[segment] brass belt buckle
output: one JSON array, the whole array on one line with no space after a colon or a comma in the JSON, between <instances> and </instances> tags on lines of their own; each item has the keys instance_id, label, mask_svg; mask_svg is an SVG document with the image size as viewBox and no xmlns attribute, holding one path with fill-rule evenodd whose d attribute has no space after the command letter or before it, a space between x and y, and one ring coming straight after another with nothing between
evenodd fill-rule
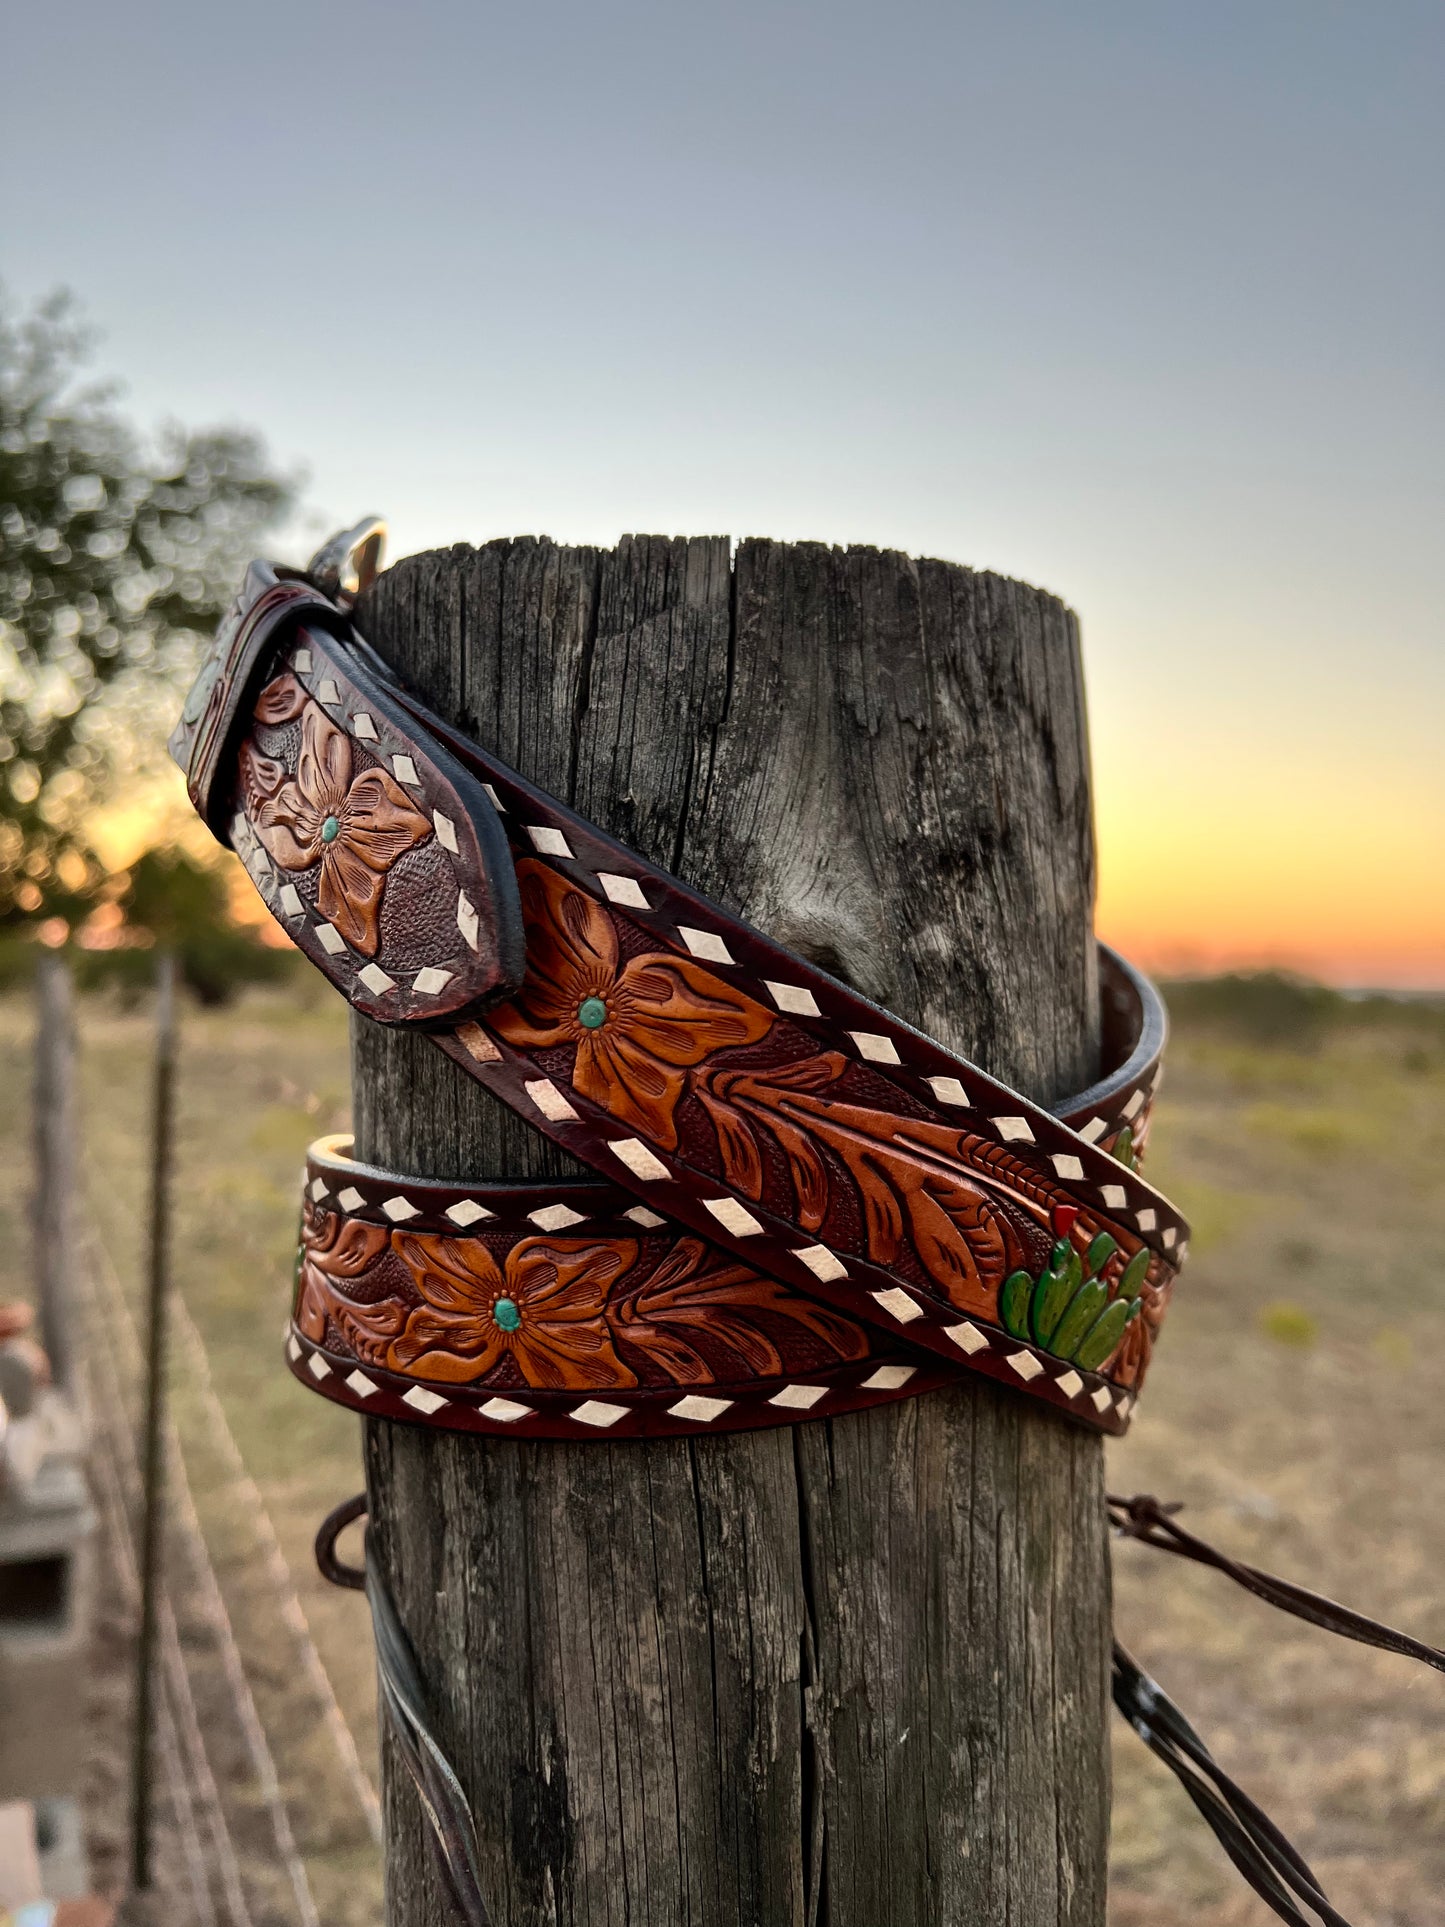
<instances>
[{"instance_id":1,"label":"brass belt buckle","mask_svg":"<svg viewBox=\"0 0 1445 1927\"><path fill-rule=\"evenodd\" d=\"M334 534L318 549L309 562L306 573L315 587L339 606L349 607L372 582L380 571L387 535L387 524L382 517L368 516L349 529Z\"/></svg>"},{"instance_id":2,"label":"brass belt buckle","mask_svg":"<svg viewBox=\"0 0 1445 1927\"><path fill-rule=\"evenodd\" d=\"M385 520L372 516L329 538L313 557L305 574L262 561L251 562L242 586L199 669L167 748L184 773L192 805L225 842L224 818L230 805L226 784L216 782L248 688L266 647L284 624L305 615L332 630L378 573L386 537Z\"/></svg>"}]
</instances>

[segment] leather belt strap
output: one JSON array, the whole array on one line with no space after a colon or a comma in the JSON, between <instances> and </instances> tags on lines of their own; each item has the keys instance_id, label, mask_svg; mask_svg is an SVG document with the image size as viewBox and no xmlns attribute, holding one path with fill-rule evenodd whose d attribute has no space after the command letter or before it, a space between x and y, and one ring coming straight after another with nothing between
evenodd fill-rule
<instances>
[{"instance_id":1,"label":"leather belt strap","mask_svg":"<svg viewBox=\"0 0 1445 1927\"><path fill-rule=\"evenodd\" d=\"M288 1348L297 1376L358 1409L450 1427L534 1436L625 1436L792 1422L922 1391L967 1371L985 1374L1107 1432L1125 1429L1187 1243L1187 1225L1138 1172L1166 1029L1158 993L1120 958L1100 947L1105 1076L1054 1111L1036 1105L634 853L447 725L410 694L356 632L333 573L375 525L323 550L316 581L254 564L171 741L197 807L234 848L281 926L356 1009L382 1022L423 1029L462 1069L602 1179L527 1187L418 1180L355 1164L337 1139L311 1149L296 1311Z\"/></svg>"}]
</instances>

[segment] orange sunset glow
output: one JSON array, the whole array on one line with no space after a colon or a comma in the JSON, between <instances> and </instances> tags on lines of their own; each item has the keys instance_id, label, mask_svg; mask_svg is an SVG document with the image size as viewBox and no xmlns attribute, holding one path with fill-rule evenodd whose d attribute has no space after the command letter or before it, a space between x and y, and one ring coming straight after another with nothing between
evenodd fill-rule
<instances>
[{"instance_id":1,"label":"orange sunset glow","mask_svg":"<svg viewBox=\"0 0 1445 1927\"><path fill-rule=\"evenodd\" d=\"M1210 806L1160 808L1141 823L1107 794L1099 798L1100 886L1097 916L1098 933L1142 965L1163 976L1269 966L1287 968L1337 985L1411 989L1445 988L1445 890L1440 883L1443 838L1439 823L1400 827L1382 806L1373 820L1354 815L1308 824L1287 818L1261 822L1246 810L1214 800Z\"/></svg>"},{"instance_id":2,"label":"orange sunset glow","mask_svg":"<svg viewBox=\"0 0 1445 1927\"><path fill-rule=\"evenodd\" d=\"M20 304L72 285L136 425L233 423L255 432L298 493L272 553L292 562L368 511L389 521L388 557L525 533L605 548L636 531L854 544L947 560L1047 589L1077 612L1083 637L1099 851L1098 930L1161 975L1281 966L1344 987L1445 990L1445 661L1436 566L1441 506L1438 9L1324 9L1185 9L876 9L820 34L806 9L723 17L672 9L642 68L620 57L608 10L576 8L554 94L504 89L478 114L469 76L506 55L531 76L536 10L456 9L443 30L408 17L402 59L428 78L394 93L392 65L322 33L317 58L348 78L311 102L313 138L258 147L247 122L178 119L171 71L136 34L78 47L67 12L24 11L38 83L14 90L7 129L27 191L7 239L6 278ZM359 118L389 140L365 199L367 240L406 261L359 292L345 275L314 279L303 302L235 300L235 264L309 258ZM239 52L204 9L174 10L192 106L217 65L271 99L265 36ZM116 175L113 104L120 86L158 143ZM179 819L174 784L109 814L106 825ZM650 61L679 59L682 97L659 90ZM93 213L95 183L116 178L116 218ZM599 113L596 73L617 91Z\"/></svg>"},{"instance_id":3,"label":"orange sunset glow","mask_svg":"<svg viewBox=\"0 0 1445 1927\"><path fill-rule=\"evenodd\" d=\"M1317 790L1290 807L1288 798L1260 789L1203 790L1159 776L1157 792L1142 809L1135 791L1114 781L1110 758L1101 758L1096 727L1096 812L1100 881L1096 923L1099 935L1158 976L1191 975L1238 969L1283 968L1340 986L1424 990L1445 988L1445 889L1441 883L1445 817L1436 797ZM95 817L91 834L105 863L120 869L157 840L177 842L205 861L214 847L189 805L178 773L165 773ZM239 917L273 940L281 938L239 866L235 866L234 906Z\"/></svg>"}]
</instances>

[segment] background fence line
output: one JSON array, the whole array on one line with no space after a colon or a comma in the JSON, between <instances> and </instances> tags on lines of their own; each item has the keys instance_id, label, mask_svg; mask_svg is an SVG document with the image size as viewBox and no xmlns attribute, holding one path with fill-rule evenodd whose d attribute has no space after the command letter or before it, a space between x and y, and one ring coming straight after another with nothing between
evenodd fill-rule
<instances>
[{"instance_id":1,"label":"background fence line","mask_svg":"<svg viewBox=\"0 0 1445 1927\"><path fill-rule=\"evenodd\" d=\"M234 1632L201 1529L174 1421L167 1420L165 1431L167 1469L175 1499L181 1542L200 1592L203 1611L211 1629L239 1727L302 1927L322 1927L267 1737L256 1707ZM111 1328L118 1331L133 1369L140 1370L140 1345L134 1317L106 1248L92 1230L85 1241L94 1262L83 1268L91 1281L101 1280L112 1317ZM122 1462L130 1466L138 1485L139 1471L128 1425L119 1425ZM120 1414L126 1407L112 1353L102 1344L96 1348L106 1359Z\"/></svg>"},{"instance_id":2,"label":"background fence line","mask_svg":"<svg viewBox=\"0 0 1445 1927\"><path fill-rule=\"evenodd\" d=\"M184 1789L184 1802L191 1815L191 1842L187 1852L203 1858L180 1746L182 1740L206 1810L206 1826L232 1927L253 1927L231 1832L208 1756L168 1590L160 1601L159 1621L176 1786ZM113 1352L103 1344L87 1343L87 1365L91 1373L92 1409L98 1413L110 1451L94 1455L94 1467L103 1485L113 1526L123 1584L130 1603L138 1608L140 1591L133 1507L139 1505L140 1475L130 1419ZM91 1335L97 1331L93 1291L94 1267L85 1268ZM100 1393L94 1361L101 1358L108 1389ZM215 1923L207 1877L205 1917Z\"/></svg>"},{"instance_id":3,"label":"background fence line","mask_svg":"<svg viewBox=\"0 0 1445 1927\"><path fill-rule=\"evenodd\" d=\"M312 1633L290 1567L261 1493L247 1468L214 1384L205 1343L179 1291L174 1308L176 1323L195 1384L215 1428L214 1438L231 1472L232 1489L250 1523L276 1600L278 1613L292 1633L304 1669L314 1691L341 1764L375 1844L380 1848L382 1837L381 1811L378 1793L362 1764L356 1742Z\"/></svg>"},{"instance_id":4,"label":"background fence line","mask_svg":"<svg viewBox=\"0 0 1445 1927\"><path fill-rule=\"evenodd\" d=\"M175 1716L170 1696L171 1684L169 1676L158 1706L157 1738L168 1798L173 1812L200 1927L219 1927L210 1887L210 1880L188 1783L180 1759ZM138 1606L138 1584L129 1517L111 1464L98 1460L95 1468L100 1504L109 1542L114 1547L117 1577L127 1607Z\"/></svg>"}]
</instances>

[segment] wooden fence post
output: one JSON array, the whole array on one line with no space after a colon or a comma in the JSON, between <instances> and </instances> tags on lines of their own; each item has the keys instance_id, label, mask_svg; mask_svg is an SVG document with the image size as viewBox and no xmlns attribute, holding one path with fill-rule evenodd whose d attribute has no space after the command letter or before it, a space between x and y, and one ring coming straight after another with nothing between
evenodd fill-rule
<instances>
[{"instance_id":1,"label":"wooden fence post","mask_svg":"<svg viewBox=\"0 0 1445 1927\"><path fill-rule=\"evenodd\" d=\"M73 1387L76 1309L72 1268L75 1260L74 1215L76 1200L74 1066L75 1045L72 979L68 960L63 953L44 951L38 958L36 976L36 1022L33 1085L34 1187L32 1202L33 1262L41 1338L56 1386L69 1390Z\"/></svg>"},{"instance_id":2,"label":"wooden fence post","mask_svg":"<svg viewBox=\"0 0 1445 1927\"><path fill-rule=\"evenodd\" d=\"M366 1422L372 1537L430 1685L439 1732L471 1794L482 1834L486 1893L499 1927L1056 1927L1098 1927L1104 1918L1108 1793L1108 1583L1100 1440L984 1382L793 1430L645 1442L524 1444ZM1097 1047L1089 780L1077 627L1057 600L1015 582L894 553L753 541L630 539L611 552L519 539L409 558L379 580L360 607L361 629L442 713L616 835L1032 1095L1047 1100L1090 1081ZM422 1174L553 1175L572 1167L427 1044L353 1020L357 1154ZM410 1787L387 1768L388 1919L392 1927L441 1927L446 1920Z\"/></svg>"},{"instance_id":3,"label":"wooden fence post","mask_svg":"<svg viewBox=\"0 0 1445 1927\"><path fill-rule=\"evenodd\" d=\"M141 1437L141 1479L138 1559L140 1607L136 1652L131 1801L131 1877L134 1888L146 1891L151 1883L154 1727L161 1672L155 1660L159 1647L159 1611L164 1584L166 1375L170 1313L170 1232L177 1034L177 974L174 956L162 952L156 963L156 1023L148 1225L146 1346Z\"/></svg>"}]
</instances>

